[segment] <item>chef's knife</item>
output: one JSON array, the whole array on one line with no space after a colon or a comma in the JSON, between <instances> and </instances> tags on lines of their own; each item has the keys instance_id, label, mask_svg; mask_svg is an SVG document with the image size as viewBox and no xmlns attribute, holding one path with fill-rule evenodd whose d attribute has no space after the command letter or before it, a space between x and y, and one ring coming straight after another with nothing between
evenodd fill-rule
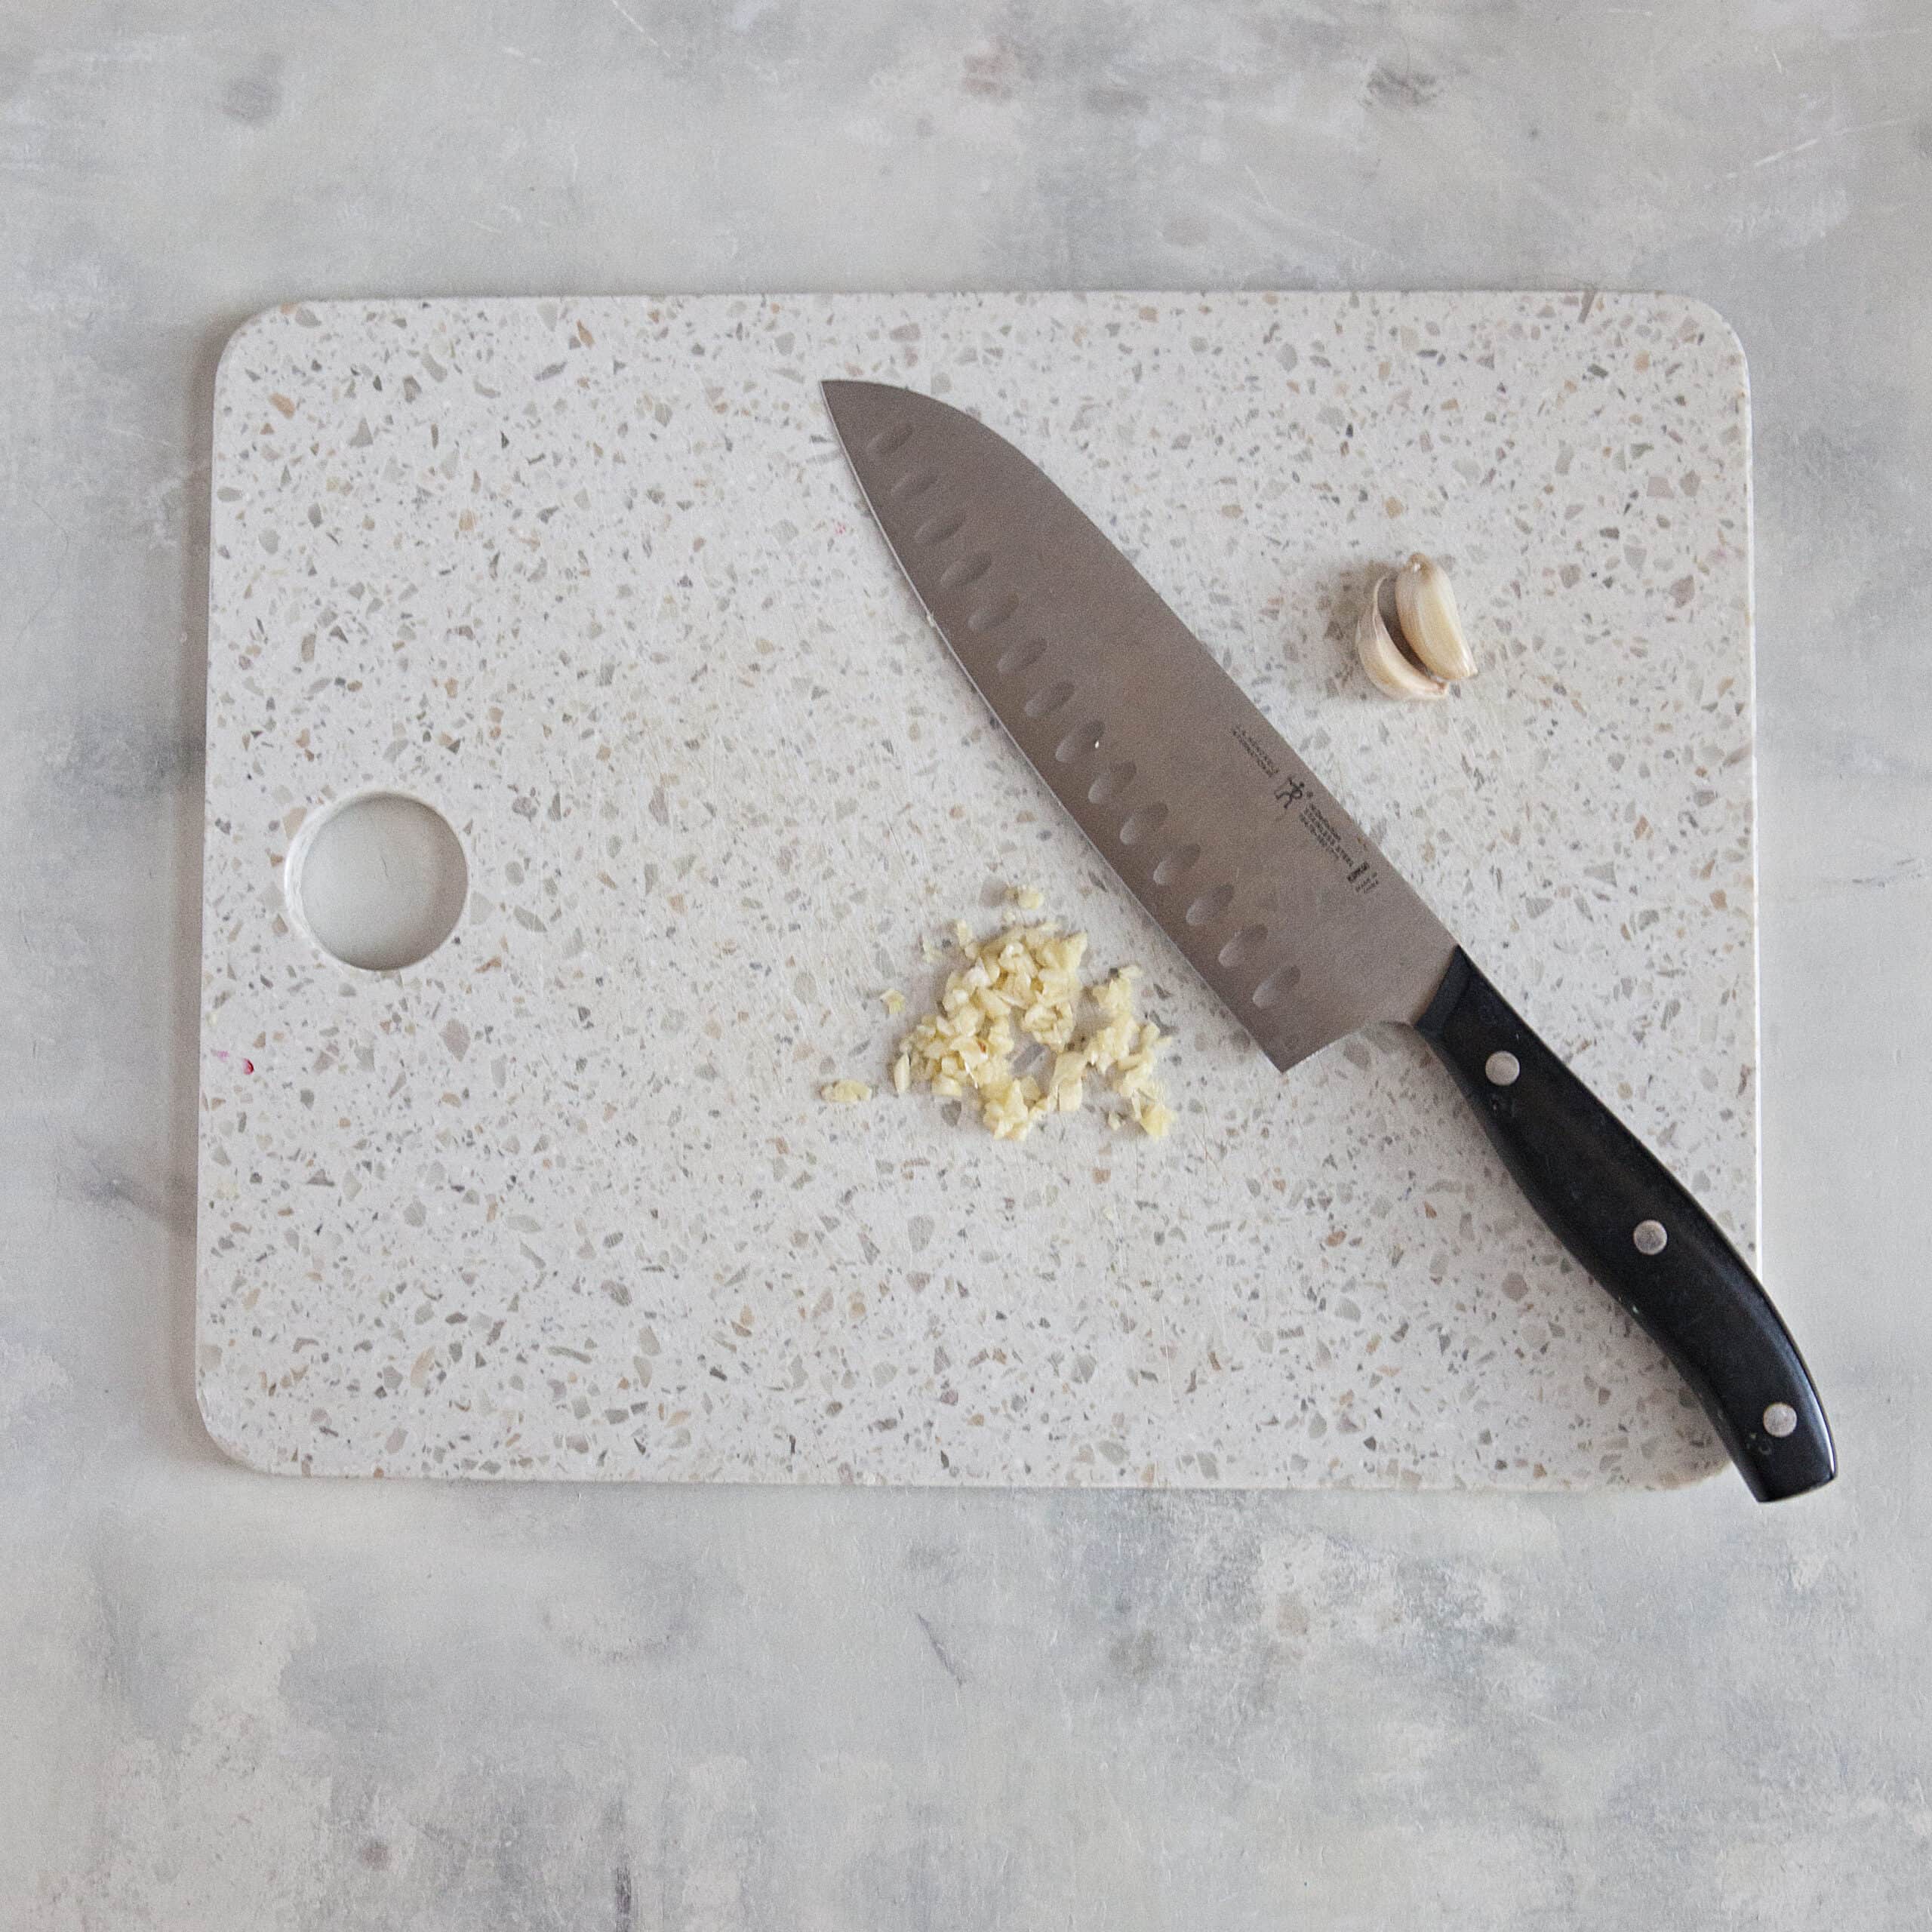
<instances>
[{"instance_id":1,"label":"chef's knife","mask_svg":"<svg viewBox=\"0 0 1932 1932\"><path fill-rule=\"evenodd\" d=\"M823 392L861 490L912 589L983 697L1077 823L1210 986L1282 1070L1370 1021L1401 1021L1417 1028L1445 1063L1525 1195L1575 1257L1665 1349L1700 1398L1755 1495L1770 1501L1821 1487L1836 1473L1830 1429L1804 1361L1767 1297L1729 1241L1684 1187L1531 1030L1327 789L1117 549L1030 460L971 416L915 392L880 383L834 380Z\"/></svg>"}]
</instances>

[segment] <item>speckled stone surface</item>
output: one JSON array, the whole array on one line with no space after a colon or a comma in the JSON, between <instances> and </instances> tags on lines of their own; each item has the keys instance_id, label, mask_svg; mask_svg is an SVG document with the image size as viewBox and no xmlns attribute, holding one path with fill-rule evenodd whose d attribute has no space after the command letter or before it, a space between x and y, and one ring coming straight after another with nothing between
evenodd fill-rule
<instances>
[{"instance_id":1,"label":"speckled stone surface","mask_svg":"<svg viewBox=\"0 0 1932 1932\"><path fill-rule=\"evenodd\" d=\"M1065 821L920 619L860 505L814 387L833 373L908 382L980 412L1033 456L1121 543L1531 1017L1751 1248L1757 1213L1748 417L1740 351L1710 311L1677 298L1247 295L671 299L313 304L258 318L229 346L217 392L205 867L198 1392L216 1438L262 1469L360 1475L1057 1484L1665 1486L1707 1473L1721 1457L1670 1370L1523 1207L1419 1043L1378 1029L1276 1076ZM1094 934L1095 963L1142 962L1149 1007L1179 1035L1168 1080L1181 1124L1158 1146L1063 1119L1016 1149L966 1129L928 1098L828 1109L817 1091L834 1073L880 1081L896 1030L872 996L932 984L920 943L960 912L986 926L1009 881ZM455 936L419 968L375 976L332 961L289 916L284 863L305 821L333 801L381 787L435 804L464 843L472 897ZM1447 704L1395 707L1353 671L1348 632L1371 576L1420 546L1450 562L1484 672Z\"/></svg>"}]
</instances>

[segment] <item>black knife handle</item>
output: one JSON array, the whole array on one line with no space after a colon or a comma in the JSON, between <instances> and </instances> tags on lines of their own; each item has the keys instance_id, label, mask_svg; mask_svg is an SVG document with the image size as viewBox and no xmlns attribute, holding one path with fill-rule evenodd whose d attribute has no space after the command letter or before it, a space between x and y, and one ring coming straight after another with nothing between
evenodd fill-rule
<instances>
[{"instance_id":1,"label":"black knife handle","mask_svg":"<svg viewBox=\"0 0 1932 1932\"><path fill-rule=\"evenodd\" d=\"M1544 1043L1459 948L1441 987L1417 1026L1447 1066L1524 1195L1574 1257L1665 1350L1703 1404L1745 1480L1761 1502L1796 1496L1830 1482L1837 1470L1829 1426L1804 1361L1767 1296L1736 1250L1687 1191Z\"/></svg>"}]
</instances>

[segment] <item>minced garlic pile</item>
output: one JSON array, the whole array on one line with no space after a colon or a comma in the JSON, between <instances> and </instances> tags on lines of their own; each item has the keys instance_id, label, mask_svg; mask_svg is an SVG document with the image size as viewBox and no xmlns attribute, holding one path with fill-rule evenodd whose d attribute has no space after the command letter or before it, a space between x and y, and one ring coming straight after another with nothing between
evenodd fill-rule
<instances>
[{"instance_id":1,"label":"minced garlic pile","mask_svg":"<svg viewBox=\"0 0 1932 1932\"><path fill-rule=\"evenodd\" d=\"M895 1091L903 1095L915 1081L927 1083L940 1098L976 1097L983 1123L995 1137L1020 1140L1048 1113L1075 1112L1083 1103L1086 1074L1097 1074L1127 1106L1106 1116L1115 1128L1129 1118L1150 1137L1164 1136L1174 1118L1154 1076L1155 1061L1165 1041L1158 1026L1135 1016L1134 968L1124 968L1103 982L1084 985L1079 972L1088 941L1084 934L1063 934L1051 922L1012 927L982 942L962 921L953 930L964 963L949 974L937 1011L923 1016L903 1041L891 1075ZM1051 1054L1044 1079L1016 1069L1016 1055L1026 1054L1029 1041ZM1081 1029L1083 1004L1091 1004L1094 1017Z\"/></svg>"}]
</instances>

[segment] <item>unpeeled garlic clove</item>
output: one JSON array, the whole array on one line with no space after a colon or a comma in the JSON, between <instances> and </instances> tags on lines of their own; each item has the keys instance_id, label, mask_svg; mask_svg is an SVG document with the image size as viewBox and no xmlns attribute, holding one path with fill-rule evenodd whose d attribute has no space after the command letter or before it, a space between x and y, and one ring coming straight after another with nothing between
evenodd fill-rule
<instances>
[{"instance_id":1,"label":"unpeeled garlic clove","mask_svg":"<svg viewBox=\"0 0 1932 1932\"><path fill-rule=\"evenodd\" d=\"M1383 611L1383 598L1392 580L1386 576L1378 580L1356 626L1356 649L1364 671L1376 686L1389 697L1407 700L1438 700L1447 695L1447 686L1411 659L1404 651L1390 630Z\"/></svg>"},{"instance_id":2,"label":"unpeeled garlic clove","mask_svg":"<svg viewBox=\"0 0 1932 1932\"><path fill-rule=\"evenodd\" d=\"M1474 675L1477 667L1461 626L1453 589L1446 572L1430 558L1420 552L1414 554L1395 577L1395 604L1402 638L1418 661L1438 678L1454 682Z\"/></svg>"}]
</instances>

